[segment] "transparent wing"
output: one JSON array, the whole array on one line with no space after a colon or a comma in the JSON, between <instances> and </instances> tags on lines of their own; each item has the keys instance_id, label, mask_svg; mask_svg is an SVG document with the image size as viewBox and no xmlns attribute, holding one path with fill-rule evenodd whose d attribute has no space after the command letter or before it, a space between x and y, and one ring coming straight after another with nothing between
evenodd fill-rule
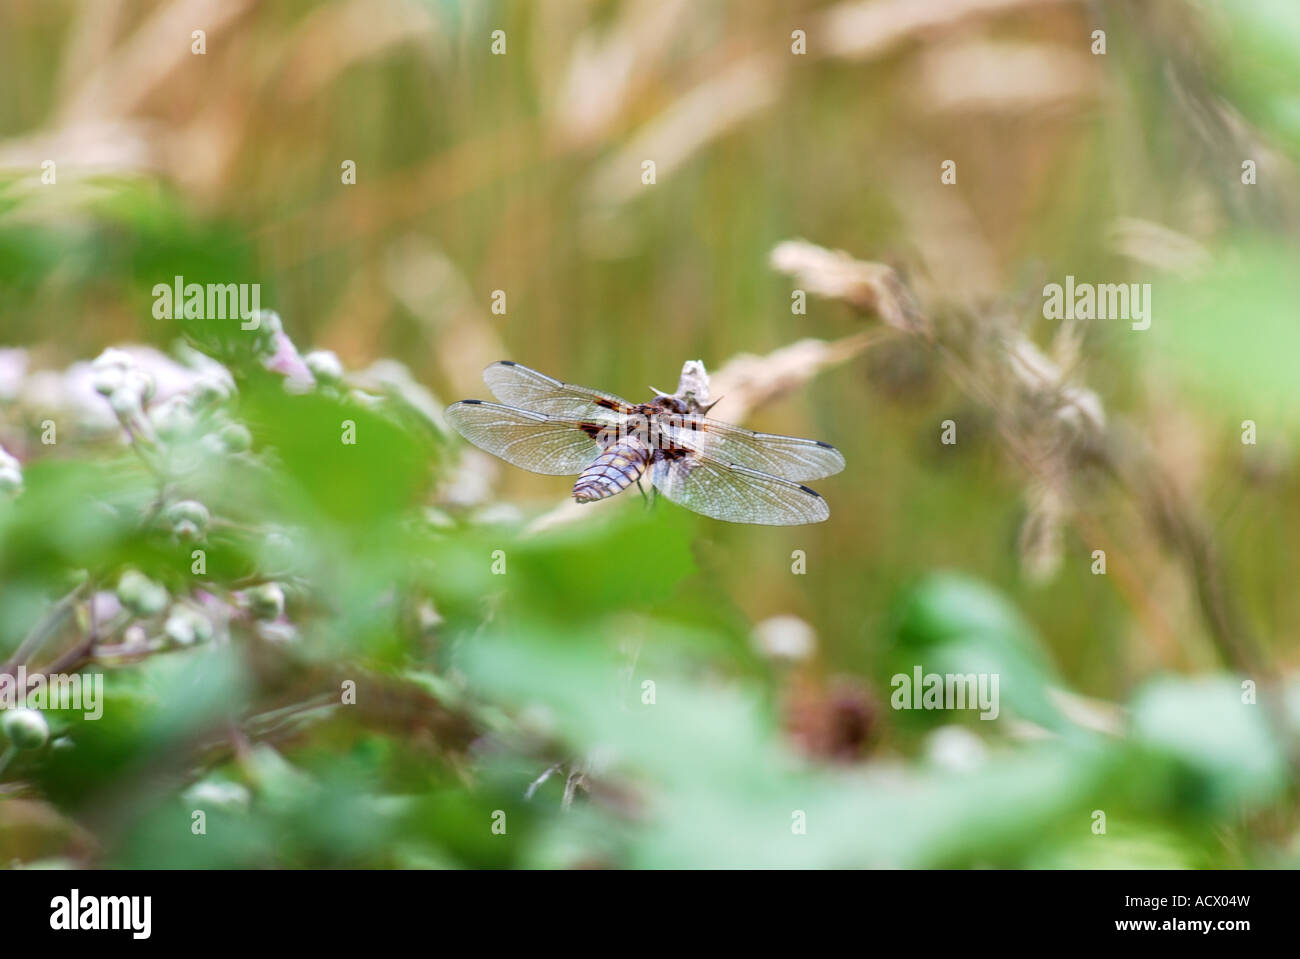
<instances>
[{"instance_id":1,"label":"transparent wing","mask_svg":"<svg viewBox=\"0 0 1300 959\"><path fill-rule=\"evenodd\" d=\"M670 414L656 418L656 423L667 443L699 451L723 462L745 467L790 480L810 480L822 478L840 472L845 466L843 455L834 447L817 440L751 431L697 414Z\"/></svg>"},{"instance_id":2,"label":"transparent wing","mask_svg":"<svg viewBox=\"0 0 1300 959\"><path fill-rule=\"evenodd\" d=\"M723 521L766 525L799 525L820 522L829 517L829 507L820 495L806 486L742 466L726 464L700 453L671 456L662 453L658 455L650 473L653 484L665 497L692 511Z\"/></svg>"},{"instance_id":3,"label":"transparent wing","mask_svg":"<svg viewBox=\"0 0 1300 959\"><path fill-rule=\"evenodd\" d=\"M616 420L618 416L631 410L631 404L618 396L564 383L529 368L510 361L499 361L484 369L483 378L493 394L503 403L552 416L608 423Z\"/></svg>"},{"instance_id":4,"label":"transparent wing","mask_svg":"<svg viewBox=\"0 0 1300 959\"><path fill-rule=\"evenodd\" d=\"M523 469L546 475L571 475L580 473L595 460L602 448L594 437L600 425L555 417L477 400L466 400L452 404L446 411L446 418L464 438L477 447Z\"/></svg>"}]
</instances>

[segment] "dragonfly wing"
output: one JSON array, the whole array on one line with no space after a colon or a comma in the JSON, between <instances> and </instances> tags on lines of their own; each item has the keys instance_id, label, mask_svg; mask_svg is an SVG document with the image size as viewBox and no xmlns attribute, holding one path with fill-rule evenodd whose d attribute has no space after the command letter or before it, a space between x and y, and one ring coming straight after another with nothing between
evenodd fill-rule
<instances>
[{"instance_id":1,"label":"dragonfly wing","mask_svg":"<svg viewBox=\"0 0 1300 959\"><path fill-rule=\"evenodd\" d=\"M821 441L777 434L759 433L696 414L675 415L669 414L663 420L662 433L669 443L704 453L718 460L794 481L819 479L840 472L845 466L844 456L836 448Z\"/></svg>"},{"instance_id":2,"label":"dragonfly wing","mask_svg":"<svg viewBox=\"0 0 1300 959\"><path fill-rule=\"evenodd\" d=\"M500 361L489 366L484 370L483 377L492 393L503 403L552 416L608 423L616 422L621 415L632 410L631 404L617 396L561 382L529 368L510 361Z\"/></svg>"},{"instance_id":3,"label":"dragonfly wing","mask_svg":"<svg viewBox=\"0 0 1300 959\"><path fill-rule=\"evenodd\" d=\"M829 507L820 495L806 486L740 465L727 464L699 452L676 456L660 453L656 457L651 473L652 483L665 497L695 512L723 521L764 525L800 525L819 522L829 518Z\"/></svg>"},{"instance_id":4,"label":"dragonfly wing","mask_svg":"<svg viewBox=\"0 0 1300 959\"><path fill-rule=\"evenodd\" d=\"M596 459L602 447L595 437L601 428L599 424L560 418L502 405L475 400L466 400L452 404L446 411L447 420L470 443L520 468L544 475L571 475L580 473Z\"/></svg>"}]
</instances>

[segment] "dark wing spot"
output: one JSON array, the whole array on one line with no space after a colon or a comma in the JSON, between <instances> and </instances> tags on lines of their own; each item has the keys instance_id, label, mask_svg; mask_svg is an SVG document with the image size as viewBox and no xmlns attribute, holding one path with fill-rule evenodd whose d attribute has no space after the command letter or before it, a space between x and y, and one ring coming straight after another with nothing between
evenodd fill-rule
<instances>
[{"instance_id":1,"label":"dark wing spot","mask_svg":"<svg viewBox=\"0 0 1300 959\"><path fill-rule=\"evenodd\" d=\"M512 361L503 360L498 362L501 365L512 366L518 366L517 362Z\"/></svg>"},{"instance_id":2,"label":"dark wing spot","mask_svg":"<svg viewBox=\"0 0 1300 959\"><path fill-rule=\"evenodd\" d=\"M480 405L483 401L475 399L467 399L460 402L467 405Z\"/></svg>"},{"instance_id":3,"label":"dark wing spot","mask_svg":"<svg viewBox=\"0 0 1300 959\"><path fill-rule=\"evenodd\" d=\"M592 401L598 406L613 410L618 410L622 407L617 402L603 397L597 397Z\"/></svg>"},{"instance_id":4,"label":"dark wing spot","mask_svg":"<svg viewBox=\"0 0 1300 959\"><path fill-rule=\"evenodd\" d=\"M600 424L585 422L577 424L578 428L592 438L596 438L606 428Z\"/></svg>"},{"instance_id":5,"label":"dark wing spot","mask_svg":"<svg viewBox=\"0 0 1300 959\"><path fill-rule=\"evenodd\" d=\"M819 441L815 441L818 446L829 449L835 449L835 447L827 442Z\"/></svg>"},{"instance_id":6,"label":"dark wing spot","mask_svg":"<svg viewBox=\"0 0 1300 959\"><path fill-rule=\"evenodd\" d=\"M822 498L819 493L812 489L804 485L800 484L800 488L804 491L820 499Z\"/></svg>"}]
</instances>

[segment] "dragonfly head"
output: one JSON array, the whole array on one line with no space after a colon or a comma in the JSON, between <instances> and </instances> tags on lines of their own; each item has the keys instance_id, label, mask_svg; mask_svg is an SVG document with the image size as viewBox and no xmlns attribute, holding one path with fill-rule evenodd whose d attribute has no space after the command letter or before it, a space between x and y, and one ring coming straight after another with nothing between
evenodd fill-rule
<instances>
[{"instance_id":1,"label":"dragonfly head","mask_svg":"<svg viewBox=\"0 0 1300 959\"><path fill-rule=\"evenodd\" d=\"M681 414L689 412L687 404L674 395L663 393L651 387L656 394L656 398L647 405L663 411Z\"/></svg>"}]
</instances>

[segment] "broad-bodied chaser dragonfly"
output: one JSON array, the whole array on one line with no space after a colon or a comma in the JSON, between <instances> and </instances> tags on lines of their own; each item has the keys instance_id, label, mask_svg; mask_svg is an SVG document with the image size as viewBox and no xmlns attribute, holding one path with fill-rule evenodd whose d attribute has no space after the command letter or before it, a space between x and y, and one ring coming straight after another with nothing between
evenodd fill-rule
<instances>
[{"instance_id":1,"label":"broad-bodied chaser dragonfly","mask_svg":"<svg viewBox=\"0 0 1300 959\"><path fill-rule=\"evenodd\" d=\"M827 477L845 468L840 451L821 441L751 431L708 418L679 397L661 394L648 403L632 404L617 396L561 382L510 360L489 365L482 376L493 394L506 405L469 399L452 404L445 415L467 441L511 464L542 475L579 475L572 492L577 503L587 503L618 494L646 476L664 497L695 512L723 521L768 525L800 525L827 520L830 511L822 496L799 481Z\"/></svg>"}]
</instances>

